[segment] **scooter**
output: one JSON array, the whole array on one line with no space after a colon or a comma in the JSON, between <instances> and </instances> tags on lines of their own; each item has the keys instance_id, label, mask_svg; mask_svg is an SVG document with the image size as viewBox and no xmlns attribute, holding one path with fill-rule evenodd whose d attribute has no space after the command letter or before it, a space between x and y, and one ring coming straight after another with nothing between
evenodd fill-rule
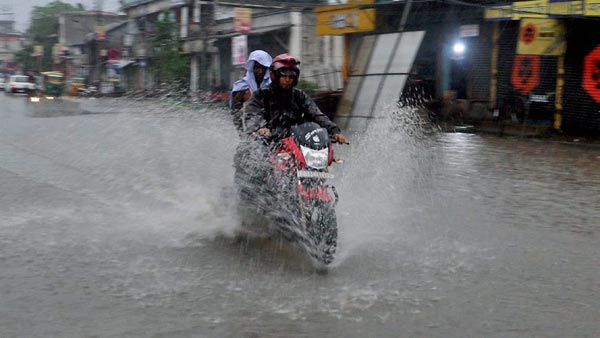
<instances>
[{"instance_id":1,"label":"scooter","mask_svg":"<svg viewBox=\"0 0 600 338\"><path fill-rule=\"evenodd\" d=\"M90 86L92 85L89 86L77 88L77 95L83 97L89 97L97 95L98 91L96 86Z\"/></svg>"}]
</instances>

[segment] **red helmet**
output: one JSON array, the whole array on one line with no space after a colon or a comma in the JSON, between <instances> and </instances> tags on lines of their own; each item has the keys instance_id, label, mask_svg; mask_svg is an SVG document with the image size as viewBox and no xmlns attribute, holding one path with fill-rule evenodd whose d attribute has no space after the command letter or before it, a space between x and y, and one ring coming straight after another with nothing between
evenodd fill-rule
<instances>
[{"instance_id":1,"label":"red helmet","mask_svg":"<svg viewBox=\"0 0 600 338\"><path fill-rule=\"evenodd\" d=\"M284 70L288 70L292 72L295 77L294 79L293 86L297 86L300 70L298 66L301 62L298 58L289 54L285 53L286 54L281 54L275 57L272 62L270 75L272 82L278 83L278 80Z\"/></svg>"}]
</instances>

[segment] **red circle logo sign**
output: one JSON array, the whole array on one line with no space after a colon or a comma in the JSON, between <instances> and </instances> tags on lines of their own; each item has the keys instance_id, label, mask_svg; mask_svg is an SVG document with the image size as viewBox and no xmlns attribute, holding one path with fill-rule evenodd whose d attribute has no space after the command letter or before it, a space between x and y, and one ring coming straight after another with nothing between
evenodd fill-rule
<instances>
[{"instance_id":1,"label":"red circle logo sign","mask_svg":"<svg viewBox=\"0 0 600 338\"><path fill-rule=\"evenodd\" d=\"M532 23L527 23L521 30L521 42L522 40L525 44L529 44L532 43L535 39L537 35L537 27Z\"/></svg>"},{"instance_id":2,"label":"red circle logo sign","mask_svg":"<svg viewBox=\"0 0 600 338\"><path fill-rule=\"evenodd\" d=\"M526 95L534 89L539 84L540 62L541 58L537 55L516 55L513 64L511 82L515 88L519 90L522 95Z\"/></svg>"},{"instance_id":3,"label":"red circle logo sign","mask_svg":"<svg viewBox=\"0 0 600 338\"><path fill-rule=\"evenodd\" d=\"M584 58L584 64L582 80L582 85L585 90L596 102L600 102L600 44Z\"/></svg>"}]
</instances>

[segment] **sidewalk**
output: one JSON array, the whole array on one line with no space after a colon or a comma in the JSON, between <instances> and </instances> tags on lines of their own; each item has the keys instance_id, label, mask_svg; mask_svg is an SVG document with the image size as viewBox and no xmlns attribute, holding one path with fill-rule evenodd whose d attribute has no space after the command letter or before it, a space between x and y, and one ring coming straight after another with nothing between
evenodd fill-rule
<instances>
[{"instance_id":1,"label":"sidewalk","mask_svg":"<svg viewBox=\"0 0 600 338\"><path fill-rule=\"evenodd\" d=\"M441 129L447 132L459 132L464 133L487 134L502 136L529 138L544 140L563 143L587 145L596 146L600 146L600 138L587 138L582 136L566 135L556 130L550 126L533 125L504 122L484 121L476 121L471 124L457 125Z\"/></svg>"}]
</instances>

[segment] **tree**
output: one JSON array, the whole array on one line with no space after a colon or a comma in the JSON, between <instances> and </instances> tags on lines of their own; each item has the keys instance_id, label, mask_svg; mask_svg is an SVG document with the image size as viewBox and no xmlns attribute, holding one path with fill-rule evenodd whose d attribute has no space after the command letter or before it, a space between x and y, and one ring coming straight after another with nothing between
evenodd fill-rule
<instances>
[{"instance_id":1,"label":"tree","mask_svg":"<svg viewBox=\"0 0 600 338\"><path fill-rule=\"evenodd\" d=\"M15 56L16 61L25 69L29 69L46 70L51 68L52 62L52 48L54 44L58 42L59 18L61 14L72 12L79 12L86 9L81 5L76 6L56 0L45 6L35 6L32 11L30 25L26 32L26 37L30 44L29 46ZM44 49L44 56L38 59L32 56L33 45L42 45Z\"/></svg>"},{"instance_id":2,"label":"tree","mask_svg":"<svg viewBox=\"0 0 600 338\"><path fill-rule=\"evenodd\" d=\"M176 37L176 23L170 20L169 15L163 15L163 18L155 24L153 43L153 57L151 61L153 73L158 83L165 83L171 85L175 85L181 88L188 88L189 66L190 62L188 57L181 55L179 51L179 44Z\"/></svg>"}]
</instances>

